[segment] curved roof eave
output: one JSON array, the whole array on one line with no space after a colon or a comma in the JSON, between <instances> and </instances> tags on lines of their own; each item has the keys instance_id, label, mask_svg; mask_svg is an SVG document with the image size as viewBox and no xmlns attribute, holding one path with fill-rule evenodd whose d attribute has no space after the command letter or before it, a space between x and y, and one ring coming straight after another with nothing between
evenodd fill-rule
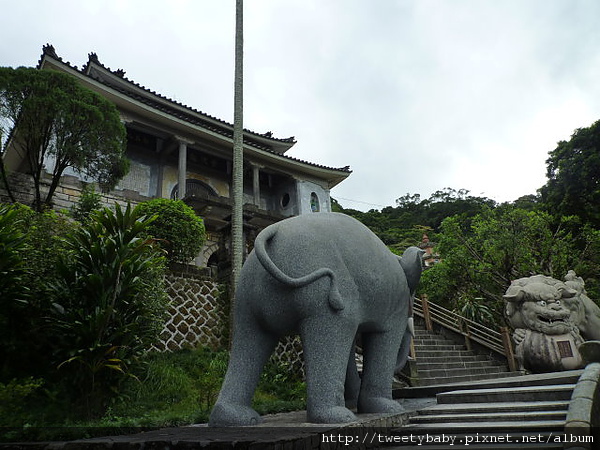
<instances>
[{"instance_id":1,"label":"curved roof eave","mask_svg":"<svg viewBox=\"0 0 600 450\"><path fill-rule=\"evenodd\" d=\"M78 78L92 89L108 98L121 108L147 117L151 115L153 120L190 137L200 134L204 137L209 136L214 140L225 142L232 145L232 137L195 123L185 116L179 117L145 102L139 98L133 98L115 87L85 74L85 69L80 70L53 54L49 54L44 46L44 52L38 65L39 70L45 68L46 64L57 69L68 73ZM257 134L245 129L244 149L247 158L258 164L263 162L278 168L283 171L293 173L300 173L313 179L325 181L330 189L338 184L350 175L351 171L348 166L341 168L332 168L291 157L270 149L265 145L257 145L248 138L255 139ZM296 141L284 143L291 147ZM273 138L263 137L272 143ZM116 75L109 71L112 76Z\"/></svg>"}]
</instances>

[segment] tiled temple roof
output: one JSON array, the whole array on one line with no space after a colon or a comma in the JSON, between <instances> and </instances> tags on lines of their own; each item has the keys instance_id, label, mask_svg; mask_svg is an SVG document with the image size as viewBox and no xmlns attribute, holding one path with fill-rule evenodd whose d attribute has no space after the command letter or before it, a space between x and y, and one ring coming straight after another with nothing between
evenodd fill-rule
<instances>
[{"instance_id":1,"label":"tiled temple roof","mask_svg":"<svg viewBox=\"0 0 600 450\"><path fill-rule=\"evenodd\" d=\"M96 53L90 53L86 64L80 69L59 57L52 45L46 44L43 48L43 53L37 67L41 68L44 57L48 57L76 71L84 76L92 79L114 90L127 97L191 124L198 126L229 138L233 138L233 125L229 123L157 93L125 77L125 71L121 69L113 70L105 66L100 62ZM244 128L244 140L245 144L289 160L316 167L340 172L351 173L349 167L335 168L324 166L282 154L296 143L295 138L291 137L282 139L274 138L271 132L260 134ZM279 148L278 152L273 148Z\"/></svg>"}]
</instances>

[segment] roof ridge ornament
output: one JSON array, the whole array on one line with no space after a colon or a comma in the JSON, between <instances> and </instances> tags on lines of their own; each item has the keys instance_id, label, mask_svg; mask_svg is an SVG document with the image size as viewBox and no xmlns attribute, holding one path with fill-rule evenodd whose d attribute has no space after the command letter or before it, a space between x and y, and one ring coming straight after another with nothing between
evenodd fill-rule
<instances>
[{"instance_id":1,"label":"roof ridge ornament","mask_svg":"<svg viewBox=\"0 0 600 450\"><path fill-rule=\"evenodd\" d=\"M60 56L59 58L58 56L53 45L52 45L48 43L47 44L43 46L43 53L54 58L61 60Z\"/></svg>"}]
</instances>

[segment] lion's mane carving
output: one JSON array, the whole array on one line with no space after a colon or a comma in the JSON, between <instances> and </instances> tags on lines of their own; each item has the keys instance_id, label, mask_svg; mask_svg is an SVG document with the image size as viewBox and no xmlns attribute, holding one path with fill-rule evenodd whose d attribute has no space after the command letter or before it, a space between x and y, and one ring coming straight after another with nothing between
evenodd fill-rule
<instances>
[{"instance_id":1,"label":"lion's mane carving","mask_svg":"<svg viewBox=\"0 0 600 450\"><path fill-rule=\"evenodd\" d=\"M600 314L595 314L594 307L600 313L600 309L585 295L584 281L571 270L565 278L565 282L541 275L514 280L504 296L506 303L506 316L514 331L515 353L522 368L539 373L572 369L581 367L583 363L576 347L599 331L591 326L589 322L600 321Z\"/></svg>"}]
</instances>

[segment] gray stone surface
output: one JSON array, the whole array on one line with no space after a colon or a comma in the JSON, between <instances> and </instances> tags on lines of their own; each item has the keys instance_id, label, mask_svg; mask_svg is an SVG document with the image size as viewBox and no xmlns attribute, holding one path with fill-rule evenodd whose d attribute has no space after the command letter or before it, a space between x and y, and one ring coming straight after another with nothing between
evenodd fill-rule
<instances>
[{"instance_id":1,"label":"gray stone surface","mask_svg":"<svg viewBox=\"0 0 600 450\"><path fill-rule=\"evenodd\" d=\"M335 213L317 213L303 215L281 221L263 230L256 239L254 249L241 270L235 304L233 343L228 370L218 399L210 417L210 426L241 426L259 424L262 418L251 408L251 400L263 367L281 336L299 333L303 343L307 383L307 421L314 423L344 423L356 420L355 415L344 405L355 396L358 413L401 413L402 407L392 399L392 380L400 345L406 329L409 302L421 271L421 252L411 248L400 261L368 228L349 216ZM364 358L364 370L361 382L355 375L356 370L348 367L357 333L361 335ZM350 380L345 400L344 389L347 374Z\"/></svg>"},{"instance_id":2,"label":"gray stone surface","mask_svg":"<svg viewBox=\"0 0 600 450\"><path fill-rule=\"evenodd\" d=\"M515 344L515 355L519 361L521 367L536 373L575 369L583 367L584 361L576 348L584 341L581 332L588 329L588 322L585 316L587 308L583 298L589 299L584 294L583 281L571 270L564 282L542 275L537 275L513 281L504 296L506 303L506 316L514 330L513 337Z\"/></svg>"}]
</instances>

